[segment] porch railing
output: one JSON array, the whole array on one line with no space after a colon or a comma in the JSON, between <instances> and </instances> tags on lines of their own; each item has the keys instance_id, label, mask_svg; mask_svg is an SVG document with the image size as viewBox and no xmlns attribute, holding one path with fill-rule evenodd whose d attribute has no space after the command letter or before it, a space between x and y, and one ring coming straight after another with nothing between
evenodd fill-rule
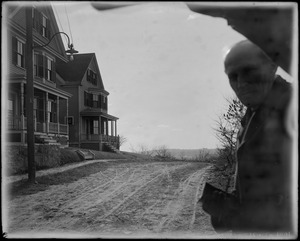
<instances>
[{"instance_id":1,"label":"porch railing","mask_svg":"<svg viewBox=\"0 0 300 241\"><path fill-rule=\"evenodd\" d=\"M112 136L101 134L102 135L96 134L81 134L81 140L86 141L99 141L101 140L103 142L113 143L114 142L118 142L119 139L118 136Z\"/></svg>"},{"instance_id":2,"label":"porch railing","mask_svg":"<svg viewBox=\"0 0 300 241\"><path fill-rule=\"evenodd\" d=\"M52 133L57 133L58 131L58 123L55 123L49 122L49 132Z\"/></svg>"},{"instance_id":3,"label":"porch railing","mask_svg":"<svg viewBox=\"0 0 300 241\"><path fill-rule=\"evenodd\" d=\"M118 136L111 136L102 134L101 136L102 138L102 142L108 142L109 143L118 142Z\"/></svg>"},{"instance_id":4,"label":"porch railing","mask_svg":"<svg viewBox=\"0 0 300 241\"><path fill-rule=\"evenodd\" d=\"M68 134L68 125L64 124L59 124L59 132L63 134Z\"/></svg>"},{"instance_id":5,"label":"porch railing","mask_svg":"<svg viewBox=\"0 0 300 241\"><path fill-rule=\"evenodd\" d=\"M28 118L24 117L24 123L22 127L22 118L19 116L14 116L14 117L9 119L8 122L8 129L11 130L26 130L27 128L27 119ZM55 123L49 122L49 133L55 133L64 134L68 134L68 126L67 124ZM39 132L46 132L46 123L44 122L38 122L34 121L34 131ZM59 125L59 129L58 131L58 127Z\"/></svg>"},{"instance_id":6,"label":"porch railing","mask_svg":"<svg viewBox=\"0 0 300 241\"><path fill-rule=\"evenodd\" d=\"M81 134L81 140L85 140L96 141L100 141L101 139L100 140L101 136L98 134Z\"/></svg>"}]
</instances>

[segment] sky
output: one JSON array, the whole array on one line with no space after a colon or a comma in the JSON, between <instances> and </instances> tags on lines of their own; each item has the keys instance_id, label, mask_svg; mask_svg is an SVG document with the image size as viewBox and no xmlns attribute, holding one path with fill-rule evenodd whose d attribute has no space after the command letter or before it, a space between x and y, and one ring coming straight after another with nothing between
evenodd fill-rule
<instances>
[{"instance_id":1,"label":"sky","mask_svg":"<svg viewBox=\"0 0 300 241\"><path fill-rule=\"evenodd\" d=\"M104 11L95 10L89 2L68 1L70 2L52 2L60 30L66 32L70 37L76 50L82 53L95 53L105 89L110 93L108 100L108 113L118 117L118 134L126 138L126 142L120 148L124 151L138 151L142 148L152 149L162 146L181 149L218 148L220 144L214 130L218 117L226 112L227 106L226 98L234 96L224 72L223 59L225 53L231 45L246 38L232 29L224 18L217 18L192 12L183 2L149 2L132 6Z\"/></svg>"}]
</instances>

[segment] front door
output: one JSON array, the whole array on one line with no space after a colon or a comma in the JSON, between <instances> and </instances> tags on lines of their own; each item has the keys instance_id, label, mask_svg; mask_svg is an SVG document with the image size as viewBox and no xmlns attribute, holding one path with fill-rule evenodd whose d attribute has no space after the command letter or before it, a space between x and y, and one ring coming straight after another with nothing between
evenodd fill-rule
<instances>
[{"instance_id":1,"label":"front door","mask_svg":"<svg viewBox=\"0 0 300 241\"><path fill-rule=\"evenodd\" d=\"M99 120L97 119L89 118L91 119L86 119L86 135L88 140L98 139L99 131Z\"/></svg>"}]
</instances>

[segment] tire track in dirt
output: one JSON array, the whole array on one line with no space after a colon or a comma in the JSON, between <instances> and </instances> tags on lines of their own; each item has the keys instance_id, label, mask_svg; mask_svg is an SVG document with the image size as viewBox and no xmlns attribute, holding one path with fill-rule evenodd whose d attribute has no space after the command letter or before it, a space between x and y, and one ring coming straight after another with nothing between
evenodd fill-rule
<instances>
[{"instance_id":1,"label":"tire track in dirt","mask_svg":"<svg viewBox=\"0 0 300 241\"><path fill-rule=\"evenodd\" d=\"M145 173L144 169L140 174L136 169L137 176L132 175L126 180L122 180L124 181L121 186L116 187L118 188L113 187L113 191L103 198L100 199L93 207L94 213L88 216L88 220L80 220L74 225L82 227L86 226L90 230L97 229L97 225L104 223L111 216L130 205L132 201L136 201L141 194L145 192L155 183L160 180L160 178L164 176L166 172L166 168L170 169L172 171L183 167L180 165L173 167L165 167L164 169L159 169L154 172L149 172L149 170ZM108 210L110 211L104 212L102 207L106 207L104 210ZM90 225L86 225L87 222ZM89 211L92 209L90 207Z\"/></svg>"},{"instance_id":2,"label":"tire track in dirt","mask_svg":"<svg viewBox=\"0 0 300 241\"><path fill-rule=\"evenodd\" d=\"M199 187L204 177L205 170L201 169L196 171L183 180L181 180L176 191L174 192L174 198L170 200L166 207L164 211L167 215L160 223L157 228L157 232L161 232L165 230L178 230L179 225L182 229L189 230L193 226L195 218L196 206L198 199Z\"/></svg>"},{"instance_id":3,"label":"tire track in dirt","mask_svg":"<svg viewBox=\"0 0 300 241\"><path fill-rule=\"evenodd\" d=\"M105 170L91 175L72 183L54 186L42 192L14 199L10 208L13 209L12 225L14 230L57 231L73 231L87 233L95 232L100 233L129 232L144 232L159 233L182 230L186 231L195 229L195 224L199 225L199 210L196 213L198 197L206 168L196 163L172 162L157 162L153 163L126 163L113 166Z\"/></svg>"}]
</instances>

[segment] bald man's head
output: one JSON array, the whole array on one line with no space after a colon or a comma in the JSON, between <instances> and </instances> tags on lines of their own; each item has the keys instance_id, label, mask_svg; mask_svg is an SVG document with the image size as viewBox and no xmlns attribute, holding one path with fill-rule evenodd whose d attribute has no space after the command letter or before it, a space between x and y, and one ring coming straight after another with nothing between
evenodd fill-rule
<instances>
[{"instance_id":1,"label":"bald man's head","mask_svg":"<svg viewBox=\"0 0 300 241\"><path fill-rule=\"evenodd\" d=\"M237 96L241 101L245 105L252 108L257 108L261 104L271 88L274 80L277 67L260 48L248 40L245 40L238 43L231 48L227 54L224 62L225 72L229 78L230 84L232 88L235 92Z\"/></svg>"},{"instance_id":2,"label":"bald man's head","mask_svg":"<svg viewBox=\"0 0 300 241\"><path fill-rule=\"evenodd\" d=\"M232 57L243 56L253 57L257 59L258 60L265 62L272 63L272 60L256 45L250 41L248 40L244 40L237 43L228 51L226 56L225 59L225 65L227 60L229 62Z\"/></svg>"}]
</instances>

